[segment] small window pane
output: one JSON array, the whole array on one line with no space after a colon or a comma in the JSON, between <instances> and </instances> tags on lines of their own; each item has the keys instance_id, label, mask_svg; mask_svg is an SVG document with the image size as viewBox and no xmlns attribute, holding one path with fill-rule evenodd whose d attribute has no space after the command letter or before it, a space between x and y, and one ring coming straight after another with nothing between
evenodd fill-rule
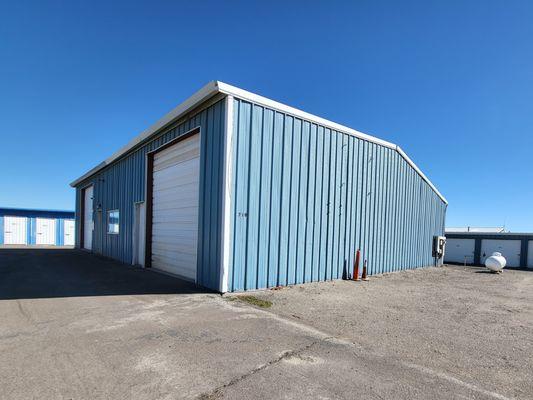
<instances>
[{"instance_id":1,"label":"small window pane","mask_svg":"<svg viewBox=\"0 0 533 400\"><path fill-rule=\"evenodd\" d=\"M113 211L108 211L108 233L111 234L118 234L119 232L119 211L117 210L111 210Z\"/></svg>"}]
</instances>

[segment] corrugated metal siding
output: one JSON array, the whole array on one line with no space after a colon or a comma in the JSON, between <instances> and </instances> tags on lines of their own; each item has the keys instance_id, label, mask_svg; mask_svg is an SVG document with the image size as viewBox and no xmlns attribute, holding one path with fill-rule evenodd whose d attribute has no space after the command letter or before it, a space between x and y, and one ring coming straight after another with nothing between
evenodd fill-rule
<instances>
[{"instance_id":1,"label":"corrugated metal siding","mask_svg":"<svg viewBox=\"0 0 533 400\"><path fill-rule=\"evenodd\" d=\"M64 243L64 219L57 219L56 222L56 234L55 241L56 245L58 245L62 246Z\"/></svg>"},{"instance_id":2,"label":"corrugated metal siding","mask_svg":"<svg viewBox=\"0 0 533 400\"><path fill-rule=\"evenodd\" d=\"M36 244L36 218L27 218L27 244L31 244L32 245Z\"/></svg>"},{"instance_id":3,"label":"corrugated metal siding","mask_svg":"<svg viewBox=\"0 0 533 400\"><path fill-rule=\"evenodd\" d=\"M134 151L79 185L76 194L76 222L80 227L80 189L91 183L94 185L94 194L95 224L93 242L93 251L126 263L132 263L132 241L134 214L134 203L145 201L145 181L146 153L198 126L201 127L202 142L201 155L199 236L198 269L198 283L203 286L218 290L219 284L221 213L222 163L223 158L222 137L224 130L225 106L223 99L205 109L193 117ZM120 234L109 236L106 232L106 221L107 210L120 209ZM76 244L79 248L79 229L77 229ZM101 212L96 211L98 205L101 205Z\"/></svg>"},{"instance_id":4,"label":"corrugated metal siding","mask_svg":"<svg viewBox=\"0 0 533 400\"><path fill-rule=\"evenodd\" d=\"M362 260L368 261L369 275L433 265L432 248L433 235L443 235L446 205L431 188L397 151L260 106L235 98L234 109L234 145L233 156L231 242L232 250L230 258L229 291L238 291L341 278L345 264L351 272L356 249L361 248Z\"/></svg>"}]
</instances>

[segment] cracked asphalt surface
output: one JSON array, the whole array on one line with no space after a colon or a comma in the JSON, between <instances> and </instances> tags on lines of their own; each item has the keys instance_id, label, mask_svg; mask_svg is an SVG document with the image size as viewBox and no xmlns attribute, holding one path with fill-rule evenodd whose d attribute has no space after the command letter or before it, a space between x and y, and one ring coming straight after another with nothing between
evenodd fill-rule
<instances>
[{"instance_id":1,"label":"cracked asphalt surface","mask_svg":"<svg viewBox=\"0 0 533 400\"><path fill-rule=\"evenodd\" d=\"M28 249L1 250L0 257L0 399L7 399L292 399L311 398L334 399L436 399L447 398L492 399L533 398L533 271L509 271L497 276L480 273L475 268L445 267L397 273L358 284L351 282L327 282L253 294L273 302L271 310L260 309L229 297L202 291L183 281L150 271L133 268L77 250Z\"/></svg>"}]
</instances>

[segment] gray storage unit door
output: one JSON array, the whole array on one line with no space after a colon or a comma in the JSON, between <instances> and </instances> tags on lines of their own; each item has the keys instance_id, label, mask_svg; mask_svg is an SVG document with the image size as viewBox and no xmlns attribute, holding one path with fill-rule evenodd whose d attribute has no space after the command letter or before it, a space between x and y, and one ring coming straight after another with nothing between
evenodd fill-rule
<instances>
[{"instance_id":1,"label":"gray storage unit door","mask_svg":"<svg viewBox=\"0 0 533 400\"><path fill-rule=\"evenodd\" d=\"M475 243L475 239L463 239L449 238L446 242L444 261L452 263L473 264L474 262Z\"/></svg>"},{"instance_id":2,"label":"gray storage unit door","mask_svg":"<svg viewBox=\"0 0 533 400\"><path fill-rule=\"evenodd\" d=\"M527 249L527 264L528 268L533 268L533 240L531 240L528 242Z\"/></svg>"},{"instance_id":3,"label":"gray storage unit door","mask_svg":"<svg viewBox=\"0 0 533 400\"><path fill-rule=\"evenodd\" d=\"M200 157L200 132L154 154L153 166L152 235L152 246L151 263L152 267L195 281L197 272L198 222L199 199Z\"/></svg>"}]
</instances>

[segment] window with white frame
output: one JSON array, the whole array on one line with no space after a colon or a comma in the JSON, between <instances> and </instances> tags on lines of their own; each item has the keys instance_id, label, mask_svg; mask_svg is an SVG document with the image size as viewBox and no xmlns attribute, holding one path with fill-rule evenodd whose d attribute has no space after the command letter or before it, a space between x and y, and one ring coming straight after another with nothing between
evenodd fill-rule
<instances>
[{"instance_id":1,"label":"window with white frame","mask_svg":"<svg viewBox=\"0 0 533 400\"><path fill-rule=\"evenodd\" d=\"M119 223L120 215L119 210L109 210L107 214L108 234L119 234Z\"/></svg>"}]
</instances>

